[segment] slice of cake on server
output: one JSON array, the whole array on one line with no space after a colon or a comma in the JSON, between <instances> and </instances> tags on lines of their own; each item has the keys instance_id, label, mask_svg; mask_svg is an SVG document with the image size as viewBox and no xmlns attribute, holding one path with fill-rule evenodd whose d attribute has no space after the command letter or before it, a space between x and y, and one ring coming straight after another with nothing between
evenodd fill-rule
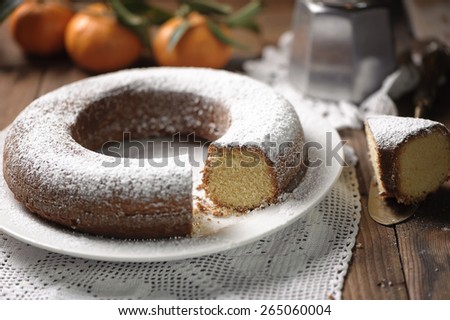
<instances>
[{"instance_id":1,"label":"slice of cake on server","mask_svg":"<svg viewBox=\"0 0 450 320\"><path fill-rule=\"evenodd\" d=\"M442 183L447 179L450 168L450 131L441 123L425 119L390 116L367 117L365 124L365 128L370 157L381 197L395 197L399 203L410 204L415 204L425 199L427 195L437 190Z\"/></svg>"}]
</instances>

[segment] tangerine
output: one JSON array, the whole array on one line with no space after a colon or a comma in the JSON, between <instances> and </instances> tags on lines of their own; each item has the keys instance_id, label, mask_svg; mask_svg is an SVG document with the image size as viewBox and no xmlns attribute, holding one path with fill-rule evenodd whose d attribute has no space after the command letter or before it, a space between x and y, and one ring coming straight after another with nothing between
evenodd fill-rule
<instances>
[{"instance_id":1,"label":"tangerine","mask_svg":"<svg viewBox=\"0 0 450 320\"><path fill-rule=\"evenodd\" d=\"M156 61L159 65L166 66L187 66L200 67L221 68L226 65L230 58L232 53L232 47L226 44L217 39L208 27L206 17L196 12L193 12L188 15L187 20L190 26L176 45L171 51L169 45L170 40L177 27L184 21L182 17L177 16L170 19L160 26L155 35L152 42L153 52ZM229 34L230 30L225 26L221 24L220 28L225 34Z\"/></svg>"},{"instance_id":2,"label":"tangerine","mask_svg":"<svg viewBox=\"0 0 450 320\"><path fill-rule=\"evenodd\" d=\"M65 37L66 50L73 61L86 70L97 73L113 71L127 67L138 59L142 51L142 45L139 39L132 31L121 25L109 7L102 3L95 3L88 6L83 10L74 15L67 27Z\"/></svg>"},{"instance_id":3,"label":"tangerine","mask_svg":"<svg viewBox=\"0 0 450 320\"><path fill-rule=\"evenodd\" d=\"M13 12L10 17L9 24L12 35L15 40L26 53L33 55L49 56L60 52L64 50L64 33L67 25L73 14L70 8L56 2L28 1L18 6Z\"/></svg>"}]
</instances>

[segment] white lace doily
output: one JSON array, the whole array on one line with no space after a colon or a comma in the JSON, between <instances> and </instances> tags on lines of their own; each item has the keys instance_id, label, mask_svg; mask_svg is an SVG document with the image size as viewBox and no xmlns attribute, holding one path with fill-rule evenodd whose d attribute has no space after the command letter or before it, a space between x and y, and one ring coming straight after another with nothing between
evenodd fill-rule
<instances>
[{"instance_id":1,"label":"white lace doily","mask_svg":"<svg viewBox=\"0 0 450 320\"><path fill-rule=\"evenodd\" d=\"M329 195L310 213L283 231L246 246L218 254L174 262L140 263L117 263L88 260L66 256L33 247L0 233L0 297L4 299L90 299L94 298L111 299L312 299L340 298L342 287L358 228L360 213L360 205L357 181L353 167L347 167Z\"/></svg>"},{"instance_id":2,"label":"white lace doily","mask_svg":"<svg viewBox=\"0 0 450 320\"><path fill-rule=\"evenodd\" d=\"M33 247L0 233L0 298L9 299L192 299L339 299L357 233L361 207L357 181L354 167L346 167L330 193L315 209L284 230L249 245L217 254L174 262L132 263L116 263L88 260L62 255ZM378 102L370 104L368 108L359 108L346 102L330 103L304 97L290 86L287 80L288 56L291 34L287 33L281 38L279 47L265 47L262 60L246 62L245 68L249 75L270 84L289 99L297 109L313 108L338 128L345 127L360 128L363 117L362 109L377 113L396 113L395 106L389 102L383 104L383 110L369 108ZM354 164L356 159L350 148L346 148L347 163ZM376 94L365 101L377 99Z\"/></svg>"}]
</instances>

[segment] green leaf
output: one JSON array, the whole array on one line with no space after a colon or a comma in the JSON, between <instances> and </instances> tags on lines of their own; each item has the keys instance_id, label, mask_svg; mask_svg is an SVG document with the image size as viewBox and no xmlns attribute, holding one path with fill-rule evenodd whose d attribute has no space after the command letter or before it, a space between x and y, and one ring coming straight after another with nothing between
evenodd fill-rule
<instances>
[{"instance_id":1,"label":"green leaf","mask_svg":"<svg viewBox=\"0 0 450 320\"><path fill-rule=\"evenodd\" d=\"M229 27L234 28L245 28L259 33L259 28L254 19L262 10L262 6L261 1L254 0L231 15L227 18L226 22Z\"/></svg>"},{"instance_id":2,"label":"green leaf","mask_svg":"<svg viewBox=\"0 0 450 320\"><path fill-rule=\"evenodd\" d=\"M115 13L120 22L129 28L139 37L147 52L150 56L151 50L151 46L150 42L148 29L150 22L147 18L133 13L127 9L123 3L119 0L108 0Z\"/></svg>"},{"instance_id":3,"label":"green leaf","mask_svg":"<svg viewBox=\"0 0 450 320\"><path fill-rule=\"evenodd\" d=\"M132 13L146 17L152 24L160 25L168 20L173 17L173 14L168 11L147 3L147 2L140 0L122 0L123 5Z\"/></svg>"},{"instance_id":4,"label":"green leaf","mask_svg":"<svg viewBox=\"0 0 450 320\"><path fill-rule=\"evenodd\" d=\"M128 26L137 26L142 24L146 22L144 18L132 12L123 4L121 0L109 0L109 4L110 3L113 10L121 22Z\"/></svg>"},{"instance_id":5,"label":"green leaf","mask_svg":"<svg viewBox=\"0 0 450 320\"><path fill-rule=\"evenodd\" d=\"M153 24L160 25L162 24L173 17L174 15L169 12L159 8L155 7L151 7L150 9L145 12L145 14L150 20Z\"/></svg>"},{"instance_id":6,"label":"green leaf","mask_svg":"<svg viewBox=\"0 0 450 320\"><path fill-rule=\"evenodd\" d=\"M231 28L240 28L249 30L255 33L259 33L260 32L260 28L258 24L253 20L249 21L247 21L242 23L238 25L232 25L226 24Z\"/></svg>"},{"instance_id":7,"label":"green leaf","mask_svg":"<svg viewBox=\"0 0 450 320\"><path fill-rule=\"evenodd\" d=\"M231 38L224 34L220 27L214 22L210 20L208 20L208 26L211 31L216 38L223 43L237 48L244 49L248 49L249 47Z\"/></svg>"},{"instance_id":8,"label":"green leaf","mask_svg":"<svg viewBox=\"0 0 450 320\"><path fill-rule=\"evenodd\" d=\"M0 23L4 21L12 12L13 10L23 2L23 0L3 0L1 4L0 5Z\"/></svg>"},{"instance_id":9,"label":"green leaf","mask_svg":"<svg viewBox=\"0 0 450 320\"><path fill-rule=\"evenodd\" d=\"M232 9L230 5L204 0L181 0L182 3L187 5L193 10L205 15L210 15L214 14L221 15L227 15L231 13Z\"/></svg>"},{"instance_id":10,"label":"green leaf","mask_svg":"<svg viewBox=\"0 0 450 320\"><path fill-rule=\"evenodd\" d=\"M167 49L169 52L173 50L186 32L191 26L191 25L188 20L184 19L181 24L177 26L170 38Z\"/></svg>"},{"instance_id":11,"label":"green leaf","mask_svg":"<svg viewBox=\"0 0 450 320\"><path fill-rule=\"evenodd\" d=\"M192 11L192 9L189 5L185 4L181 4L175 12L176 16L183 18L187 17Z\"/></svg>"}]
</instances>

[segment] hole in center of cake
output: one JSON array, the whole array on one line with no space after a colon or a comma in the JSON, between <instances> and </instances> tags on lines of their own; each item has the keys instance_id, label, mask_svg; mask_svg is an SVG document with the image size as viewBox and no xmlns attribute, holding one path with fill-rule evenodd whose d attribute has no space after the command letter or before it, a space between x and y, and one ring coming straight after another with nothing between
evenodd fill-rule
<instances>
[{"instance_id":1,"label":"hole in center of cake","mask_svg":"<svg viewBox=\"0 0 450 320\"><path fill-rule=\"evenodd\" d=\"M199 162L202 163L206 160L207 153L208 141L198 137L175 135L173 136L150 137L141 139L128 139L128 136L122 141L110 141L104 144L96 151L109 156L123 158L146 159L161 159L177 157L186 155L195 163Z\"/></svg>"},{"instance_id":2,"label":"hole in center of cake","mask_svg":"<svg viewBox=\"0 0 450 320\"><path fill-rule=\"evenodd\" d=\"M188 93L148 90L131 89L127 87L100 96L94 101L80 114L71 129L72 137L83 146L94 151L99 150L105 143L126 141L128 138L133 141L149 137L157 138L168 137L173 139L177 136L214 141L226 133L230 124L230 116L227 109L217 102L210 98ZM138 83L131 88L142 88Z\"/></svg>"}]
</instances>

